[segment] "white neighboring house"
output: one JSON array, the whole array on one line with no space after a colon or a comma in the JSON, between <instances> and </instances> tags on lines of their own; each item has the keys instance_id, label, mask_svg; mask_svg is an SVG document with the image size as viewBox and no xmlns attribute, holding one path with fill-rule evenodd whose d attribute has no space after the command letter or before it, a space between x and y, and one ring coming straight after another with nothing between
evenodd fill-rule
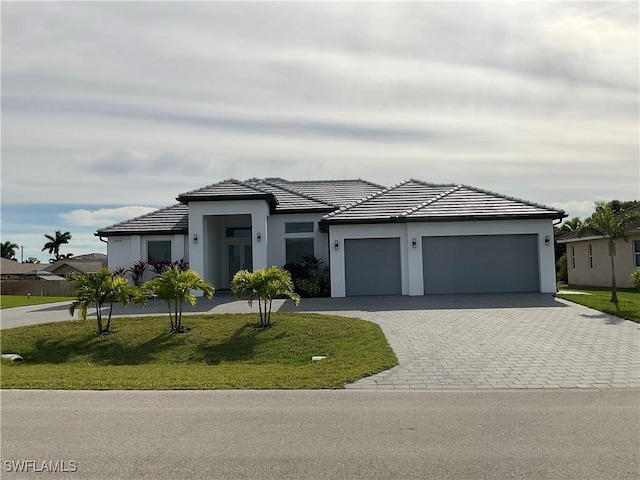
<instances>
[{"instance_id":1,"label":"white neighboring house","mask_svg":"<svg viewBox=\"0 0 640 480\"><path fill-rule=\"evenodd\" d=\"M313 254L330 266L332 297L367 295L421 295L435 293L556 292L553 240L553 220L565 217L564 211L464 185L436 185L413 179L388 188L362 180L290 181L279 178L241 180L230 179L178 195L178 204L99 230L96 235L107 238L109 268L128 267L137 261L173 261L184 259L209 282L219 289L229 288L231 278L240 268L257 269L301 260L303 256Z\"/></svg>"}]
</instances>

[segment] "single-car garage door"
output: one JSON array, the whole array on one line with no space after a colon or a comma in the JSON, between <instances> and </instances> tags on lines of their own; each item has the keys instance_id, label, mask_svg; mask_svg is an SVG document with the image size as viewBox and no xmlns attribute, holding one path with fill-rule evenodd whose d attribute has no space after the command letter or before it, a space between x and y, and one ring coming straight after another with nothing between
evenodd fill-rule
<instances>
[{"instance_id":1,"label":"single-car garage door","mask_svg":"<svg viewBox=\"0 0 640 480\"><path fill-rule=\"evenodd\" d=\"M400 238L377 238L375 239L345 239L344 243L345 253L345 270L346 296L369 295L385 295L402 294L401 281Z\"/></svg>"},{"instance_id":2,"label":"single-car garage door","mask_svg":"<svg viewBox=\"0 0 640 480\"><path fill-rule=\"evenodd\" d=\"M488 235L484 236L466 236L422 237L424 293L428 294L463 293L521 292L539 292L539 268L537 235Z\"/></svg>"}]
</instances>

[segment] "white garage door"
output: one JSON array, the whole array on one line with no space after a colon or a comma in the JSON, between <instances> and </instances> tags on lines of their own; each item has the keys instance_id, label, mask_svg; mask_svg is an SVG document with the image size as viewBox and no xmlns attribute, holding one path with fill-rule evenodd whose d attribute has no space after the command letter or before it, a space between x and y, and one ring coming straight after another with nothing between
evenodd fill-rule
<instances>
[{"instance_id":1,"label":"white garage door","mask_svg":"<svg viewBox=\"0 0 640 480\"><path fill-rule=\"evenodd\" d=\"M422 237L424 294L469 293L516 292L539 292L539 267L537 235L488 235L481 236Z\"/></svg>"},{"instance_id":2,"label":"white garage door","mask_svg":"<svg viewBox=\"0 0 640 480\"><path fill-rule=\"evenodd\" d=\"M375 239L348 239L344 240L345 252L345 270L346 296L371 295L394 295L402 293L401 282L400 244L400 238L377 238Z\"/></svg>"}]
</instances>

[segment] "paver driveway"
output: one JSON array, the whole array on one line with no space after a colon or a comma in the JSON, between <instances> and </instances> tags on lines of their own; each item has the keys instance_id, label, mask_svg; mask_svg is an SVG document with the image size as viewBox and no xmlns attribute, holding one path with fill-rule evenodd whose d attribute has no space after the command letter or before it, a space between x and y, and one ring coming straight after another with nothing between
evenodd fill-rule
<instances>
[{"instance_id":1,"label":"paver driveway","mask_svg":"<svg viewBox=\"0 0 640 480\"><path fill-rule=\"evenodd\" d=\"M380 325L397 355L400 365L382 373L363 379L346 387L364 389L553 388L623 388L640 386L640 325L543 294L484 294L480 295L447 295L416 297L367 297L340 299L305 299L302 304L303 309L359 317L376 322Z\"/></svg>"}]
</instances>

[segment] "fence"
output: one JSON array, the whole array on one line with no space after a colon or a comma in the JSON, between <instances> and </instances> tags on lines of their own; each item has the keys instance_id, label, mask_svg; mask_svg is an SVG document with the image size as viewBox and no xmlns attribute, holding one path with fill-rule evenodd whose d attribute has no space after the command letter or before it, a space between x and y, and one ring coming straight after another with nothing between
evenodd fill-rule
<instances>
[{"instance_id":1,"label":"fence","mask_svg":"<svg viewBox=\"0 0 640 480\"><path fill-rule=\"evenodd\" d=\"M2 295L22 295L26 296L29 292L33 296L65 296L70 297L74 296L73 283L60 280L34 280L12 281L9 280L0 282L0 291Z\"/></svg>"}]
</instances>

